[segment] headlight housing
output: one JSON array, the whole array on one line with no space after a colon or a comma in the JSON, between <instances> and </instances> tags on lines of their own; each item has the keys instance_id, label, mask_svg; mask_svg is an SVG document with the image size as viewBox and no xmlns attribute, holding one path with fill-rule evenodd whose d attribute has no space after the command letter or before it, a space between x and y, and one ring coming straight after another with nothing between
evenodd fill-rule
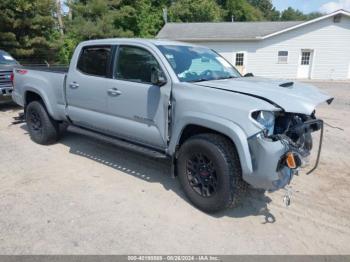
<instances>
[{"instance_id":1,"label":"headlight housing","mask_svg":"<svg viewBox=\"0 0 350 262\"><path fill-rule=\"evenodd\" d=\"M268 136L272 135L274 131L275 121L275 113L271 111L256 111L252 113L252 118L264 128L265 135Z\"/></svg>"}]
</instances>

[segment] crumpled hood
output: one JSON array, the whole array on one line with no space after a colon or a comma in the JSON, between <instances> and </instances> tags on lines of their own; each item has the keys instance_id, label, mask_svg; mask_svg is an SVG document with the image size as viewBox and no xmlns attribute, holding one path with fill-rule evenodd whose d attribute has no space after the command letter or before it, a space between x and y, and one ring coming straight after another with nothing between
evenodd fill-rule
<instances>
[{"instance_id":1,"label":"crumpled hood","mask_svg":"<svg viewBox=\"0 0 350 262\"><path fill-rule=\"evenodd\" d=\"M285 87L279 85L291 82L293 81L267 79L258 77L242 77L242 78L208 81L196 83L194 84L198 85L213 88L250 95L267 101L273 103L282 108L287 112L305 114L310 115L317 105L331 99L331 97L314 86L307 84L295 82L288 87L288 83Z\"/></svg>"}]
</instances>

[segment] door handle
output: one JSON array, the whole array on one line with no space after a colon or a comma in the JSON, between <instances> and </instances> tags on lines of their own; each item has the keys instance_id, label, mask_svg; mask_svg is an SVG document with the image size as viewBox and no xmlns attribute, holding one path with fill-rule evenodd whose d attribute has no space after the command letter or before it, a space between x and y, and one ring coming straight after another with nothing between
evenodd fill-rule
<instances>
[{"instance_id":1,"label":"door handle","mask_svg":"<svg viewBox=\"0 0 350 262\"><path fill-rule=\"evenodd\" d=\"M75 82L71 82L69 85L70 88L73 89L77 89L79 86L79 84Z\"/></svg>"},{"instance_id":2,"label":"door handle","mask_svg":"<svg viewBox=\"0 0 350 262\"><path fill-rule=\"evenodd\" d=\"M118 96L122 94L121 91L116 88L112 88L107 90L108 95L113 96Z\"/></svg>"}]
</instances>

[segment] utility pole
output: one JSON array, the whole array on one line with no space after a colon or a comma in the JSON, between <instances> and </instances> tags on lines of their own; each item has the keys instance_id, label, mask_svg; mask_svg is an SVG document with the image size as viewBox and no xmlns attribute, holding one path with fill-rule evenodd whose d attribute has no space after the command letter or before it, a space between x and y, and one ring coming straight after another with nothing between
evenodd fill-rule
<instances>
[{"instance_id":1,"label":"utility pole","mask_svg":"<svg viewBox=\"0 0 350 262\"><path fill-rule=\"evenodd\" d=\"M64 26L62 16L61 4L61 0L56 0L56 12L59 26L59 30L62 37L64 35L64 31L63 30Z\"/></svg>"},{"instance_id":2,"label":"utility pole","mask_svg":"<svg viewBox=\"0 0 350 262\"><path fill-rule=\"evenodd\" d=\"M66 1L68 8L68 19L71 20L72 20L72 6L71 8L72 4L72 0L68 0Z\"/></svg>"},{"instance_id":3,"label":"utility pole","mask_svg":"<svg viewBox=\"0 0 350 262\"><path fill-rule=\"evenodd\" d=\"M168 11L166 7L164 8L163 9L163 18L165 25L168 21Z\"/></svg>"}]
</instances>

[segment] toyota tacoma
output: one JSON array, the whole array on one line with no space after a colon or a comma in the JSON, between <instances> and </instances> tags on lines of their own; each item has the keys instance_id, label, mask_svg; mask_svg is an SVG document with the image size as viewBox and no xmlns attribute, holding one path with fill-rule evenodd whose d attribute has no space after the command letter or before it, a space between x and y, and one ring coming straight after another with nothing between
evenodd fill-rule
<instances>
[{"instance_id":1,"label":"toyota tacoma","mask_svg":"<svg viewBox=\"0 0 350 262\"><path fill-rule=\"evenodd\" d=\"M315 116L315 107L322 102L332 103L332 98L311 85L285 81L264 79L250 75L244 77L227 61L213 50L193 44L160 40L130 39L106 39L81 42L75 51L67 70L19 68L14 70L14 83L13 100L25 109L25 118L30 136L34 142L45 145L56 142L61 134L62 126L67 126L70 131L100 139L109 143L157 158L170 158L173 176L177 176L185 194L195 206L206 212L215 212L235 205L248 186L273 191L286 187L308 158L313 147L312 134L323 130L323 122ZM318 163L321 146L315 149ZM317 167L315 162L311 171Z\"/></svg>"}]
</instances>

